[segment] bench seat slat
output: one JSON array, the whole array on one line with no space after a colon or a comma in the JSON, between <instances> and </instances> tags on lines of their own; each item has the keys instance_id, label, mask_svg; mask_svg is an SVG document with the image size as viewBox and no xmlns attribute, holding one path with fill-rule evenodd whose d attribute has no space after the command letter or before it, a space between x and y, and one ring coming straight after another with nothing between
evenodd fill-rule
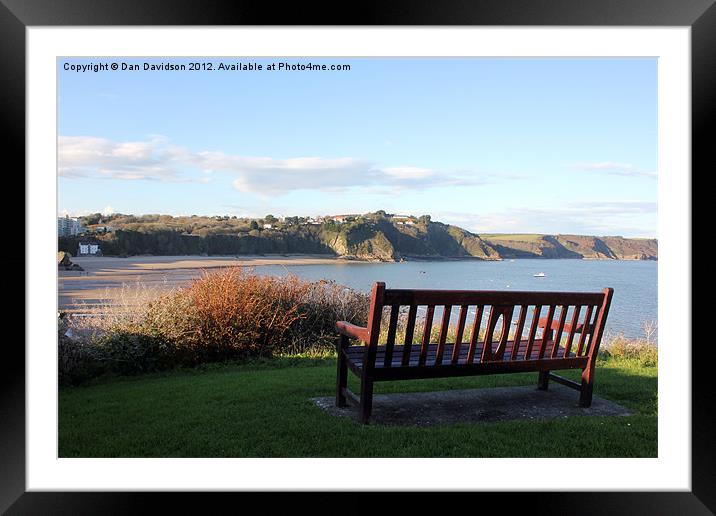
<instances>
[{"instance_id":1,"label":"bench seat slat","mask_svg":"<svg viewBox=\"0 0 716 516\"><path fill-rule=\"evenodd\" d=\"M405 364L403 360L403 352L404 346L394 346L394 355L389 367L412 367L420 365L435 365L435 361L438 354L438 344L432 344L427 347L427 353L421 358L422 348L411 348L409 361ZM354 362L361 368L366 346L352 346L345 349L346 354L350 361ZM469 361L469 350L464 347L460 350L457 365L472 363L480 363L479 359L484 343L480 342L477 346L477 353L473 361ZM385 346L378 346L376 353L376 368L385 367L385 357L386 351ZM512 341L509 341L502 360L495 363L512 361ZM517 355L514 361L525 360L526 342L519 346ZM532 348L530 360L539 360L539 348ZM454 344L445 344L443 352L452 355ZM545 351L551 352L553 341L547 341L545 345ZM562 357L565 349L559 345L558 352ZM500 343L494 342L492 347L495 351ZM575 353L570 352L569 358L577 357Z\"/></svg>"}]
</instances>

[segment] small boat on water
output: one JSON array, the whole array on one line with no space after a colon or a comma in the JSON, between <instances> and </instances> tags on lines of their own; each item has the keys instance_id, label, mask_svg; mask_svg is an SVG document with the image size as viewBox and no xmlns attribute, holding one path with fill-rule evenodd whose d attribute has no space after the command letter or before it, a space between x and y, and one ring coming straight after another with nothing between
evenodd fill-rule
<instances>
[{"instance_id":1,"label":"small boat on water","mask_svg":"<svg viewBox=\"0 0 716 516\"><path fill-rule=\"evenodd\" d=\"M534 277L544 277L546 276L544 272L541 272L534 274Z\"/></svg>"}]
</instances>

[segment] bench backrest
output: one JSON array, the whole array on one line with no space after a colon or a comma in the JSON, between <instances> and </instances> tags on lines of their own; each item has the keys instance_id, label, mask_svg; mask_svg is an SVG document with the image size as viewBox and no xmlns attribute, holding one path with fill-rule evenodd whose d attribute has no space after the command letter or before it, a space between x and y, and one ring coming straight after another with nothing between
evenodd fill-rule
<instances>
[{"instance_id":1,"label":"bench backrest","mask_svg":"<svg viewBox=\"0 0 716 516\"><path fill-rule=\"evenodd\" d=\"M491 362L531 357L537 352L537 359L566 358L570 356L596 358L603 333L613 293L613 288L606 288L601 292L543 292L387 289L384 282L376 282L372 288L370 309L368 319L368 348L364 356L364 368L374 368L379 345L385 352L381 354L382 368L398 363L395 354L395 346L402 346L400 365L408 365L416 346L420 346L419 365L427 365L475 363L477 353L479 362ZM454 345L449 356L444 353L450 327L455 328ZM435 313L440 312L437 339L430 340L434 329L438 329ZM428 358L428 345L437 343L436 353ZM396 342L400 318L404 335ZM417 325L417 333L423 332L419 343L413 343ZM515 327L510 343L510 328ZM382 329L384 343L379 344ZM460 353L467 347L467 357ZM542 335L538 335L538 328L542 328ZM548 345L551 340L558 345ZM520 345L524 351L519 355Z\"/></svg>"}]
</instances>

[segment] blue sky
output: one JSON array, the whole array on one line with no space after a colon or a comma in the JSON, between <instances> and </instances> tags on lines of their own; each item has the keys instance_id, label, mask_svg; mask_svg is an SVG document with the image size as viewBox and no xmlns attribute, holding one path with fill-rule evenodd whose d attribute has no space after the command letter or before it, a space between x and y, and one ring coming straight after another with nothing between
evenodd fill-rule
<instances>
[{"instance_id":1,"label":"blue sky","mask_svg":"<svg viewBox=\"0 0 716 516\"><path fill-rule=\"evenodd\" d=\"M262 216L268 214L289 216L368 212L380 209L396 213L429 214L436 220L456 224L476 232L514 232L570 233L656 237L657 165L657 61L653 59L323 59L297 58L87 59L58 59L59 93L58 212L74 214L102 211L143 214ZM65 64L107 63L213 63L214 71L120 71L79 72L65 69ZM266 71L268 63L350 64L350 71ZM218 71L218 63L238 63L262 63L262 71Z\"/></svg>"}]
</instances>

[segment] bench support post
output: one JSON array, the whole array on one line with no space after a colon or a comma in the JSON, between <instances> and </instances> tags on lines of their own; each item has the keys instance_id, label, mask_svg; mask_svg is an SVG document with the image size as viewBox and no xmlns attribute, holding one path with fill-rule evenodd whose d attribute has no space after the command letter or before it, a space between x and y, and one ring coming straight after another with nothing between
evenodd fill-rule
<instances>
[{"instance_id":1,"label":"bench support post","mask_svg":"<svg viewBox=\"0 0 716 516\"><path fill-rule=\"evenodd\" d=\"M360 423L367 424L371 414L372 409L373 387L373 380L364 375L361 378L360 407L359 406L360 415Z\"/></svg>"},{"instance_id":2,"label":"bench support post","mask_svg":"<svg viewBox=\"0 0 716 516\"><path fill-rule=\"evenodd\" d=\"M549 371L540 371L539 374L538 383L538 387L537 385L538 390L546 390L548 389L549 379Z\"/></svg>"},{"instance_id":3,"label":"bench support post","mask_svg":"<svg viewBox=\"0 0 716 516\"><path fill-rule=\"evenodd\" d=\"M581 385L579 406L585 408L590 407L592 402L593 385L594 377L594 366L590 363L583 371Z\"/></svg>"},{"instance_id":4,"label":"bench support post","mask_svg":"<svg viewBox=\"0 0 716 516\"><path fill-rule=\"evenodd\" d=\"M347 386L347 358L345 357L344 350L348 345L349 338L344 335L340 335L337 347L337 352L338 356L337 365L336 395L336 399L335 403L337 407L345 407L347 404L346 396L344 391Z\"/></svg>"}]
</instances>

